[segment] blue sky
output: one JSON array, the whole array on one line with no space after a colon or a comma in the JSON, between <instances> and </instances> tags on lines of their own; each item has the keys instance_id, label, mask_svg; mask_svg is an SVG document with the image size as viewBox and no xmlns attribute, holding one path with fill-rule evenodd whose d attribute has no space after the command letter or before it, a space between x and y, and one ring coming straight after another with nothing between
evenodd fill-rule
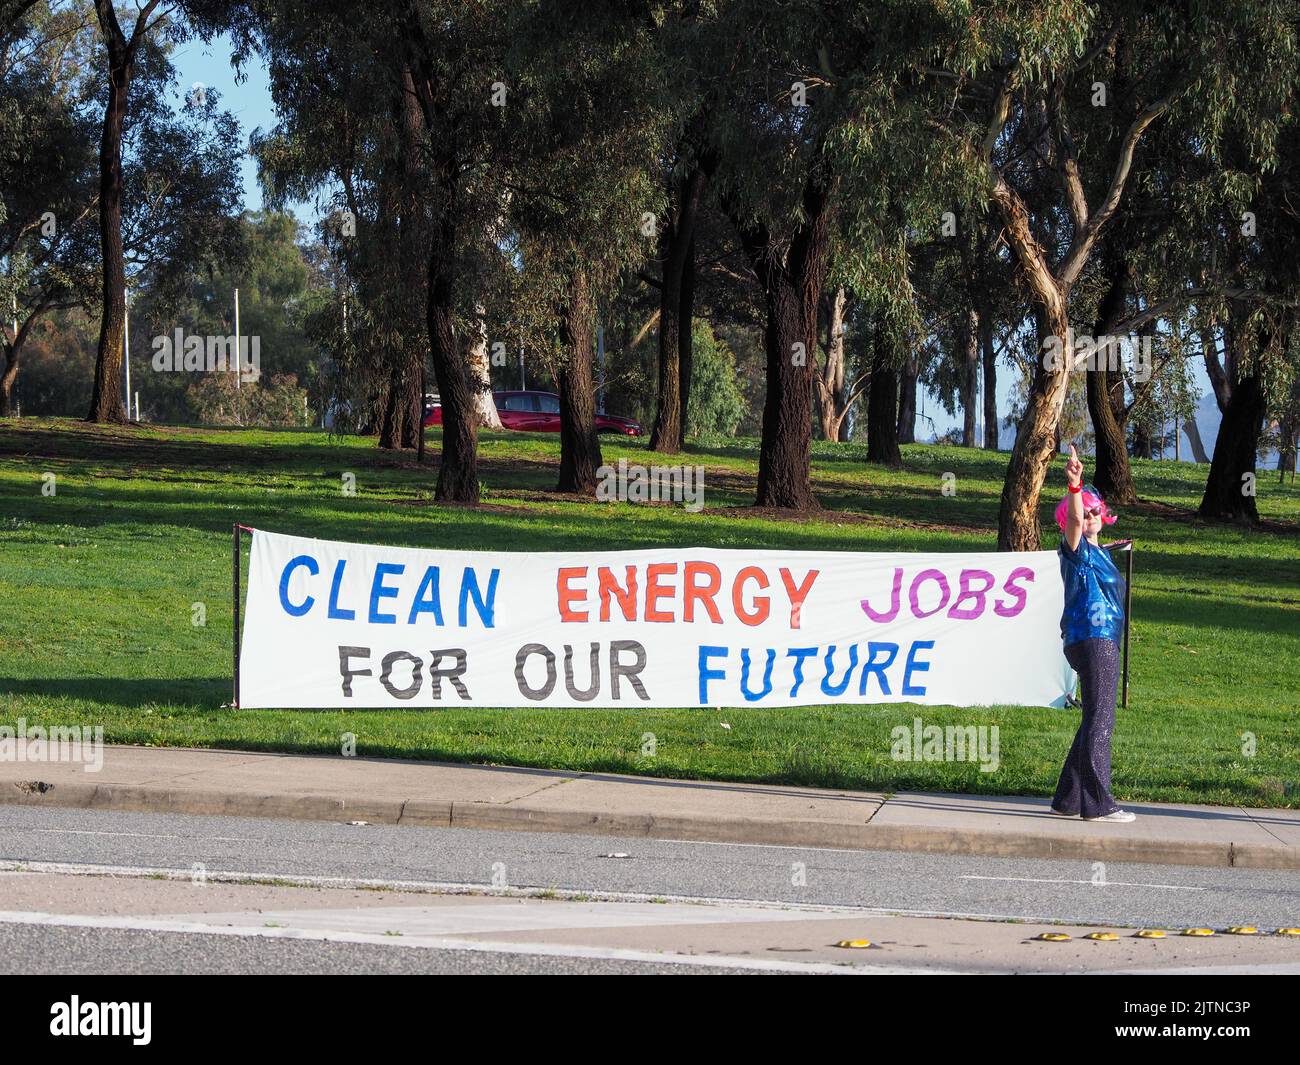
<instances>
[{"instance_id":1,"label":"blue sky","mask_svg":"<svg viewBox=\"0 0 1300 1065\"><path fill-rule=\"evenodd\" d=\"M265 68L255 55L244 68L245 80L237 84L231 61L233 48L229 38L223 35L207 45L197 38L178 46L172 54L172 61L178 76L178 93L188 92L197 83L220 92L220 106L233 114L239 122L245 141L256 128L268 132L277 122ZM240 165L244 191L244 206L250 210L262 209L263 200L254 159L244 156ZM313 204L297 203L292 212L302 221L309 224L317 217Z\"/></svg>"}]
</instances>

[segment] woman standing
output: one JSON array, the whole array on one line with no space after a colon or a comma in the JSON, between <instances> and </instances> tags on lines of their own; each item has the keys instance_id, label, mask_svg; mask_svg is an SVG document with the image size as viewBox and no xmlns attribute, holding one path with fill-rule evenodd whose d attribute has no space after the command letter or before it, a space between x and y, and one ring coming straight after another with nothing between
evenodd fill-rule
<instances>
[{"instance_id":1,"label":"woman standing","mask_svg":"<svg viewBox=\"0 0 1300 1065\"><path fill-rule=\"evenodd\" d=\"M1065 595L1061 626L1065 657L1080 677L1082 693L1082 721L1063 766L1051 808L1054 813L1091 821L1132 822L1137 815L1119 808L1110 792L1111 737L1115 723L1116 693L1120 662L1119 642L1124 627L1124 582L1108 551L1098 544L1097 536L1102 527L1117 520L1100 497L1082 484L1083 465L1072 444L1066 465L1067 493L1058 505L1055 517L1063 535L1058 550Z\"/></svg>"}]
</instances>

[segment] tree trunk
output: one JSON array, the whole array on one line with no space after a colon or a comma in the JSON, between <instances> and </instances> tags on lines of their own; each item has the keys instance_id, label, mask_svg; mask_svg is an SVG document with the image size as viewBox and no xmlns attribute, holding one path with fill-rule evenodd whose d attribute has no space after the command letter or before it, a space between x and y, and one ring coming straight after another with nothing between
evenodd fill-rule
<instances>
[{"instance_id":1,"label":"tree trunk","mask_svg":"<svg viewBox=\"0 0 1300 1065\"><path fill-rule=\"evenodd\" d=\"M993 323L987 311L981 317L981 342L983 369L983 398L984 446L986 450L997 451L999 447L999 428L998 419L996 353L994 343Z\"/></svg>"},{"instance_id":2,"label":"tree trunk","mask_svg":"<svg viewBox=\"0 0 1300 1065\"><path fill-rule=\"evenodd\" d=\"M767 386L761 435L757 506L806 510L818 506L812 492L810 475L811 399L811 366L807 355L816 338L810 337L798 290L784 263L773 263L769 270L773 277L765 283L766 324L764 336Z\"/></svg>"},{"instance_id":3,"label":"tree trunk","mask_svg":"<svg viewBox=\"0 0 1300 1065\"><path fill-rule=\"evenodd\" d=\"M417 447L419 438L418 425L422 418L422 405L418 378L414 378L407 367L395 368L386 390L384 408L380 425L379 448L389 450L413 449ZM417 422L417 409L421 412Z\"/></svg>"},{"instance_id":4,"label":"tree trunk","mask_svg":"<svg viewBox=\"0 0 1300 1065\"><path fill-rule=\"evenodd\" d=\"M569 299L564 309L559 333L566 353L558 374L561 424L561 447L558 491L594 496L598 471L602 463L601 450L594 423L596 402L593 375L594 351L592 333L593 323L592 304L586 273L578 267L571 278Z\"/></svg>"},{"instance_id":5,"label":"tree trunk","mask_svg":"<svg viewBox=\"0 0 1300 1065\"><path fill-rule=\"evenodd\" d=\"M684 261L680 283L681 298L679 307L678 324L679 402L679 421L683 444L689 429L688 413L693 371L693 317L696 271L695 257L696 241L693 235Z\"/></svg>"},{"instance_id":6,"label":"tree trunk","mask_svg":"<svg viewBox=\"0 0 1300 1065\"><path fill-rule=\"evenodd\" d=\"M390 376L389 391L381 424L380 447L414 449L421 464L424 456L424 395L426 379L426 342L417 336L420 316L428 310L420 305L422 296L427 301L426 278L421 277L431 255L430 233L422 196L429 175L424 164L422 137L423 113L416 90L414 73L409 63L402 66L400 88L391 105L399 139L399 181L391 183L392 217L379 219L384 228L396 227L390 239L398 256L399 283L383 295L383 304L391 305L397 328L393 354L397 363Z\"/></svg>"},{"instance_id":7,"label":"tree trunk","mask_svg":"<svg viewBox=\"0 0 1300 1065\"><path fill-rule=\"evenodd\" d=\"M1113 375L1109 368L1112 351L1097 352L1096 368L1086 371L1087 402L1094 430L1096 454L1093 483L1104 499L1112 504L1130 504L1138 501L1130 469L1124 424L1115 414L1115 389L1123 389L1122 374L1117 370ZM1107 252L1109 285L1100 303L1093 338L1109 335L1123 315L1127 294L1127 271L1123 258Z\"/></svg>"},{"instance_id":8,"label":"tree trunk","mask_svg":"<svg viewBox=\"0 0 1300 1065\"><path fill-rule=\"evenodd\" d=\"M432 359L440 397L443 418L441 458L435 496L438 501L476 503L479 499L477 468L477 428L473 410L473 394L454 332L453 319L454 304L452 255L455 244L455 170L443 181L448 193L438 237L430 252L427 317Z\"/></svg>"},{"instance_id":9,"label":"tree trunk","mask_svg":"<svg viewBox=\"0 0 1300 1065\"><path fill-rule=\"evenodd\" d=\"M979 338L980 334L980 320L978 312L972 307L964 311L960 331L960 350L963 360L963 371L961 391L961 401L963 413L962 446L972 448L976 446L977 400L980 364Z\"/></svg>"},{"instance_id":10,"label":"tree trunk","mask_svg":"<svg viewBox=\"0 0 1300 1065\"><path fill-rule=\"evenodd\" d=\"M426 322L429 336L430 353L442 409L442 444L435 501L477 503L480 495L477 470L477 427L474 415L473 391L454 328L457 221L460 215L460 161L455 143L445 135L445 112L438 94L442 84L431 57L433 53L413 7L409 9L396 45L404 45L410 57L402 73L404 88L419 107L425 151L422 155L424 183L435 188L430 200L438 205L428 243Z\"/></svg>"},{"instance_id":11,"label":"tree trunk","mask_svg":"<svg viewBox=\"0 0 1300 1065\"><path fill-rule=\"evenodd\" d=\"M844 322L847 297L845 287L839 286L827 301L827 336L825 365L814 381L817 385L818 411L823 439L839 442L846 430L847 405Z\"/></svg>"},{"instance_id":12,"label":"tree trunk","mask_svg":"<svg viewBox=\"0 0 1300 1065\"><path fill-rule=\"evenodd\" d=\"M1149 427L1139 422L1134 424L1133 441L1133 457L1148 459L1153 459L1153 442Z\"/></svg>"},{"instance_id":13,"label":"tree trunk","mask_svg":"<svg viewBox=\"0 0 1300 1065\"><path fill-rule=\"evenodd\" d=\"M1288 472L1295 474L1297 467L1297 435L1300 431L1300 376L1296 376L1293 382L1286 408L1279 420L1279 452L1278 469L1280 474Z\"/></svg>"},{"instance_id":14,"label":"tree trunk","mask_svg":"<svg viewBox=\"0 0 1300 1065\"><path fill-rule=\"evenodd\" d=\"M1038 508L1040 495L1048 470L1057 452L1056 439L1074 357L1067 319L1068 298L1060 291L1049 306L1035 306L1040 353L1008 466L1000 503L998 548L1009 551L1037 551L1042 544ZM1046 366L1044 347L1048 336L1058 337L1062 348L1062 365L1051 369Z\"/></svg>"},{"instance_id":15,"label":"tree trunk","mask_svg":"<svg viewBox=\"0 0 1300 1065\"><path fill-rule=\"evenodd\" d=\"M1204 496L1199 509L1200 516L1206 520L1257 523L1258 517L1255 496L1255 472L1258 444L1265 413L1265 402L1257 377L1251 376L1238 381L1231 390L1231 396L1220 427Z\"/></svg>"},{"instance_id":16,"label":"tree trunk","mask_svg":"<svg viewBox=\"0 0 1300 1065\"><path fill-rule=\"evenodd\" d=\"M1218 352L1218 343L1213 326L1205 328L1200 331L1204 359L1208 376L1221 414L1225 413L1230 402L1233 383L1232 366L1234 361L1231 346L1233 332L1229 325L1224 332L1224 356L1229 365L1226 370L1220 359Z\"/></svg>"},{"instance_id":17,"label":"tree trunk","mask_svg":"<svg viewBox=\"0 0 1300 1065\"><path fill-rule=\"evenodd\" d=\"M887 446L887 451L897 452L897 444L915 444L915 427L917 412L917 381L919 369L915 353L910 353L902 365L901 373L890 366L890 379L895 382L898 390L897 416L892 444ZM901 453L898 459L901 463Z\"/></svg>"},{"instance_id":18,"label":"tree trunk","mask_svg":"<svg viewBox=\"0 0 1300 1065\"><path fill-rule=\"evenodd\" d=\"M1188 438L1194 460L1198 464L1209 463L1210 459L1205 450L1195 417L1186 420L1183 424L1183 428Z\"/></svg>"},{"instance_id":19,"label":"tree trunk","mask_svg":"<svg viewBox=\"0 0 1300 1065\"><path fill-rule=\"evenodd\" d=\"M473 415L480 428L503 429L502 423L494 399L490 374L490 362L485 307L480 303L475 304L474 332L467 355L468 372L473 393Z\"/></svg>"},{"instance_id":20,"label":"tree trunk","mask_svg":"<svg viewBox=\"0 0 1300 1065\"><path fill-rule=\"evenodd\" d=\"M13 397L19 370L21 350L24 330L21 330L11 343L4 343L6 362L3 374L0 374L0 417L8 417L13 415Z\"/></svg>"},{"instance_id":21,"label":"tree trunk","mask_svg":"<svg viewBox=\"0 0 1300 1065\"><path fill-rule=\"evenodd\" d=\"M683 180L674 186L675 212L662 231L663 273L660 293L659 350L659 371L657 411L650 441L650 450L671 454L681 451L684 434L684 414L687 398L682 386L681 352L691 348L690 318L682 319L684 300L689 312L693 298L693 263L687 295L683 295L687 259L694 254L694 229L707 177L704 169L697 167Z\"/></svg>"},{"instance_id":22,"label":"tree trunk","mask_svg":"<svg viewBox=\"0 0 1300 1065\"><path fill-rule=\"evenodd\" d=\"M122 36L108 0L96 0L109 58L108 99L102 128L100 158L99 222L102 260L102 311L91 405L86 421L100 423L123 423L128 420L124 405L122 374L125 319L125 270L122 233L122 135L133 68L134 53Z\"/></svg>"},{"instance_id":23,"label":"tree trunk","mask_svg":"<svg viewBox=\"0 0 1300 1065\"><path fill-rule=\"evenodd\" d=\"M898 407L899 377L891 350L891 341L882 324L878 321L873 342L873 358L867 405L867 460L894 468L901 467L901 452L899 446L899 430L900 420Z\"/></svg>"},{"instance_id":24,"label":"tree trunk","mask_svg":"<svg viewBox=\"0 0 1300 1065\"><path fill-rule=\"evenodd\" d=\"M812 386L816 357L818 307L828 265L830 205L834 190L813 179L803 190L803 221L786 248L763 225L733 218L764 293L765 312L766 390L760 449L757 506L809 510L818 507L811 485Z\"/></svg>"}]
</instances>

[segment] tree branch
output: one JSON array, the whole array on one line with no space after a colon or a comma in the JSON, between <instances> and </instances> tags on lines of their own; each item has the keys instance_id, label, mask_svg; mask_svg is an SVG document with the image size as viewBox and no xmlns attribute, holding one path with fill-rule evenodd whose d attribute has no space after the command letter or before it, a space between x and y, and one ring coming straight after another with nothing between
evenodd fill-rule
<instances>
[{"instance_id":1,"label":"tree branch","mask_svg":"<svg viewBox=\"0 0 1300 1065\"><path fill-rule=\"evenodd\" d=\"M1059 274L1062 284L1069 285L1078 277L1101 231L1113 216L1117 208L1130 172L1136 147L1143 133L1151 123L1169 108L1173 99L1172 95L1152 103L1136 117L1126 133L1108 191L1099 209L1081 232L1077 233Z\"/></svg>"}]
</instances>

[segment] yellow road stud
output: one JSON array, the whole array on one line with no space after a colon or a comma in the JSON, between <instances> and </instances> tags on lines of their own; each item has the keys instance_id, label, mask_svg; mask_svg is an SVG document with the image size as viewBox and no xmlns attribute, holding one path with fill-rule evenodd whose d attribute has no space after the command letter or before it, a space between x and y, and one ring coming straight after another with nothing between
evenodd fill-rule
<instances>
[{"instance_id":1,"label":"yellow road stud","mask_svg":"<svg viewBox=\"0 0 1300 1065\"><path fill-rule=\"evenodd\" d=\"M1184 930L1181 934L1185 936L1207 937L1215 935L1214 930L1205 928L1189 928Z\"/></svg>"},{"instance_id":2,"label":"yellow road stud","mask_svg":"<svg viewBox=\"0 0 1300 1065\"><path fill-rule=\"evenodd\" d=\"M1251 926L1232 926L1225 930L1226 934L1249 935L1253 935L1258 934L1258 929Z\"/></svg>"},{"instance_id":3,"label":"yellow road stud","mask_svg":"<svg viewBox=\"0 0 1300 1065\"><path fill-rule=\"evenodd\" d=\"M1300 928L1289 927L1287 928L1279 928L1276 934L1290 936L1300 936Z\"/></svg>"},{"instance_id":4,"label":"yellow road stud","mask_svg":"<svg viewBox=\"0 0 1300 1065\"><path fill-rule=\"evenodd\" d=\"M1139 938L1150 938L1152 939L1165 938L1166 934L1163 930L1155 929L1142 929L1133 934Z\"/></svg>"},{"instance_id":5,"label":"yellow road stud","mask_svg":"<svg viewBox=\"0 0 1300 1065\"><path fill-rule=\"evenodd\" d=\"M1118 939L1118 935L1112 932L1095 932L1088 934L1083 938L1096 941L1114 941Z\"/></svg>"},{"instance_id":6,"label":"yellow road stud","mask_svg":"<svg viewBox=\"0 0 1300 1065\"><path fill-rule=\"evenodd\" d=\"M1037 940L1054 942L1067 941L1071 938L1068 934L1049 932L1045 932L1035 937Z\"/></svg>"},{"instance_id":7,"label":"yellow road stud","mask_svg":"<svg viewBox=\"0 0 1300 1065\"><path fill-rule=\"evenodd\" d=\"M868 948L872 946L871 941L863 939L856 939L854 940L847 940L839 941L836 946L842 948L848 948L857 949Z\"/></svg>"}]
</instances>

